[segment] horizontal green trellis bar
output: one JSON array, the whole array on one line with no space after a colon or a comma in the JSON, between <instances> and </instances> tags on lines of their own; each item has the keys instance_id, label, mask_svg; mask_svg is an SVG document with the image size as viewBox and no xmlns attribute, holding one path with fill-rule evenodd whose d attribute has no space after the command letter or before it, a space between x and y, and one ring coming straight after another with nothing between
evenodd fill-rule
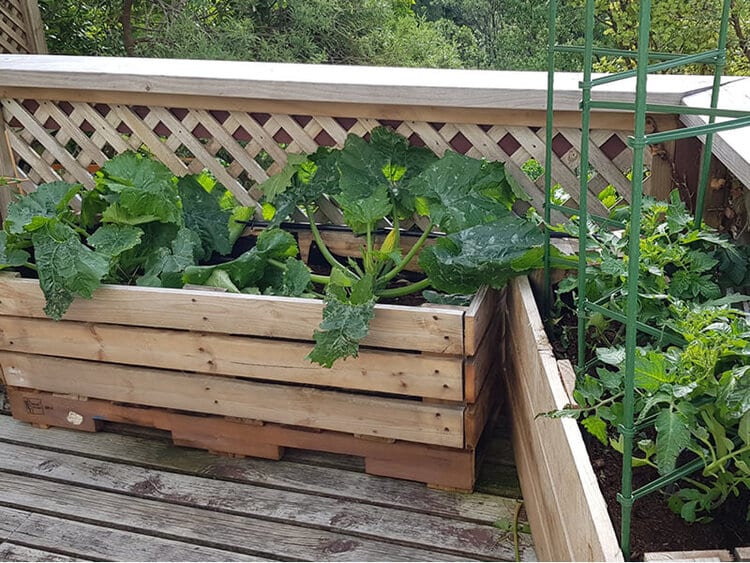
<instances>
[{"instance_id":1,"label":"horizontal green trellis bar","mask_svg":"<svg viewBox=\"0 0 750 563\"><path fill-rule=\"evenodd\" d=\"M660 104L646 104L646 111L650 113L662 113L692 115L701 115L733 118L750 117L750 110L735 110L715 108L694 107L688 106ZM590 107L594 109L604 109L615 110L634 111L636 103L632 102L601 101L590 101Z\"/></svg>"},{"instance_id":2,"label":"horizontal green trellis bar","mask_svg":"<svg viewBox=\"0 0 750 563\"><path fill-rule=\"evenodd\" d=\"M593 55L604 55L621 56L631 58L637 57L637 51L597 47L593 47ZM555 52L565 53L584 54L584 46L574 45L557 45L552 48ZM670 60L682 57L682 54L669 53L651 52L648 56L655 60Z\"/></svg>"},{"instance_id":3,"label":"horizontal green trellis bar","mask_svg":"<svg viewBox=\"0 0 750 563\"><path fill-rule=\"evenodd\" d=\"M717 57L721 53L718 49L692 55L687 55L647 66L647 73L654 73L689 64L702 62L711 63L715 62ZM591 80L591 87L593 87L609 83L634 77L637 75L637 70L635 69L611 74ZM580 87L585 87L581 82Z\"/></svg>"},{"instance_id":4,"label":"horizontal green trellis bar","mask_svg":"<svg viewBox=\"0 0 750 563\"><path fill-rule=\"evenodd\" d=\"M674 336L645 324L640 322L636 322L636 326L639 331L650 335L660 339L668 343L683 347L686 343L681 337ZM597 312L611 319L625 324L627 320L625 315L619 312L613 311L595 303L588 301L585 304L585 308L592 311Z\"/></svg>"},{"instance_id":5,"label":"horizontal green trellis bar","mask_svg":"<svg viewBox=\"0 0 750 563\"><path fill-rule=\"evenodd\" d=\"M625 228L625 224L621 222L605 217L593 214L587 214L587 218L604 225L607 225L619 228ZM556 210L568 215L580 215L580 209L565 206L551 203L549 205L550 209Z\"/></svg>"},{"instance_id":6,"label":"horizontal green trellis bar","mask_svg":"<svg viewBox=\"0 0 750 563\"><path fill-rule=\"evenodd\" d=\"M679 129L645 135L642 140L644 145L653 145L665 142L724 131L750 126L750 116L725 121L695 126ZM634 148L638 145L633 137L628 137L628 145Z\"/></svg>"}]
</instances>

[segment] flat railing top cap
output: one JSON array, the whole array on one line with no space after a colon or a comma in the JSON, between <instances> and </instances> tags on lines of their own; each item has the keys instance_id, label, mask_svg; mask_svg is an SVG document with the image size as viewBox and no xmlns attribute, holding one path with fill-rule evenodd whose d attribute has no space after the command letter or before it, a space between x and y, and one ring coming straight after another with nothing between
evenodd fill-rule
<instances>
[{"instance_id":1,"label":"flat railing top cap","mask_svg":"<svg viewBox=\"0 0 750 563\"><path fill-rule=\"evenodd\" d=\"M324 102L432 105L504 109L544 109L546 105L547 74L543 72L404 68L257 62L46 55L0 55L0 81L5 87L54 88L190 95L206 95ZM654 103L678 103L687 94L710 86L710 77L657 75L649 78L649 93ZM555 73L555 109L576 110L580 94L578 83L582 76L578 73ZM627 80L595 89L603 99L632 100L635 80Z\"/></svg>"}]
</instances>

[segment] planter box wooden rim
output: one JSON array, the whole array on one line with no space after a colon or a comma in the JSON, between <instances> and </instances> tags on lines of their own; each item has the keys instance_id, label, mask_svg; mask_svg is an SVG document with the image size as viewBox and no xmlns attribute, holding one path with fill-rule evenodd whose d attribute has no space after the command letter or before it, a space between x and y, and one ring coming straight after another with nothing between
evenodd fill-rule
<instances>
[{"instance_id":1,"label":"planter box wooden rim","mask_svg":"<svg viewBox=\"0 0 750 563\"><path fill-rule=\"evenodd\" d=\"M221 293L199 290L106 285L96 290L93 299L76 298L64 317L65 320L94 321L101 323L226 333L307 341L312 341L312 329L320 323L323 305L321 300L274 296ZM488 292L481 290L468 308L431 306L422 308L396 305L376 304L376 315L369 334L362 344L366 346L460 355L474 355L485 329L495 311L482 306ZM36 280L0 276L0 315L39 318L47 317L43 311L45 300Z\"/></svg>"}]
</instances>

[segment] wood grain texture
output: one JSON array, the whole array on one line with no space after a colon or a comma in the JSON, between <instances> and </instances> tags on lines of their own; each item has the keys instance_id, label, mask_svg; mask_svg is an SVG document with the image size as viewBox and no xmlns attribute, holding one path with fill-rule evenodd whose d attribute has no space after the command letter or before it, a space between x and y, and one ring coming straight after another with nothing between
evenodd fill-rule
<instances>
[{"instance_id":1,"label":"wood grain texture","mask_svg":"<svg viewBox=\"0 0 750 563\"><path fill-rule=\"evenodd\" d=\"M0 352L0 362L6 383L14 386L128 403L273 422L310 428L331 430L459 448L464 446L463 406L433 405L416 401L373 397L307 388L302 388L144 368L136 368L76 360Z\"/></svg>"},{"instance_id":2,"label":"wood grain texture","mask_svg":"<svg viewBox=\"0 0 750 563\"><path fill-rule=\"evenodd\" d=\"M201 546L199 542L189 543L160 538L146 533L135 533L77 521L74 512L57 517L27 512L12 508L2 507L0 511L0 518L16 519L20 516L22 521L7 537L8 544L0 544L0 561L66 561L89 560L149 561L261 561L265 559L244 554ZM23 548L13 543L20 543L35 548ZM48 458L47 469L56 462Z\"/></svg>"},{"instance_id":3,"label":"wood grain texture","mask_svg":"<svg viewBox=\"0 0 750 563\"><path fill-rule=\"evenodd\" d=\"M327 498L311 494L269 489L264 487L213 480L198 476L183 475L103 461L82 459L73 455L36 449L7 443L2 449L6 454L0 462L2 470L48 479L55 479L81 486L170 503L188 501L192 506L320 529L362 537L377 537L383 540L422 549L435 549L456 554L496 560L511 560L513 556L506 533L490 526L475 523L447 520L441 517L425 514L413 519L407 511ZM521 534L522 550L529 551L530 535Z\"/></svg>"},{"instance_id":4,"label":"wood grain texture","mask_svg":"<svg viewBox=\"0 0 750 563\"><path fill-rule=\"evenodd\" d=\"M7 562L22 562L37 561L41 562L64 561L81 561L86 559L77 557L71 557L15 544L10 542L4 542L0 544L0 560Z\"/></svg>"},{"instance_id":5,"label":"wood grain texture","mask_svg":"<svg viewBox=\"0 0 750 563\"><path fill-rule=\"evenodd\" d=\"M513 421L513 446L527 512L540 559L563 561L623 561L622 555L579 430L572 419L536 418L539 414L564 407L568 401L551 347L546 336L527 278L517 278L510 284L508 317L509 352L511 360L508 387Z\"/></svg>"},{"instance_id":6,"label":"wood grain texture","mask_svg":"<svg viewBox=\"0 0 750 563\"><path fill-rule=\"evenodd\" d=\"M53 321L48 319L0 316L0 350L158 368L260 380L334 387L352 390L369 391L463 401L463 360L459 357L376 350L363 348L358 357L337 362L332 368L323 368L305 358L312 348L310 343L221 334L70 321Z\"/></svg>"},{"instance_id":7,"label":"wood grain texture","mask_svg":"<svg viewBox=\"0 0 750 563\"><path fill-rule=\"evenodd\" d=\"M78 520L96 525L124 529L131 532L157 535L165 539L202 544L212 548L272 559L348 561L387 560L455 560L457 556L392 544L372 539L359 538L326 531L192 507L90 489L70 484L63 487L56 483L17 475L0 474L0 502L15 505L33 502L36 509L54 517L68 517L73 510Z\"/></svg>"},{"instance_id":8,"label":"wood grain texture","mask_svg":"<svg viewBox=\"0 0 750 563\"><path fill-rule=\"evenodd\" d=\"M231 97L326 102L389 104L408 104L419 106L527 109L544 109L546 105L546 72L526 72L427 69L262 63L121 58L115 64L93 57L0 55L0 70L7 86L31 88L89 89L170 94L215 95ZM709 77L659 76L649 82L649 100L655 103L679 103L686 92L710 86ZM575 73L556 73L555 78L555 108L578 110L580 76ZM604 86L598 90L602 99L630 101L634 88L634 80Z\"/></svg>"},{"instance_id":9,"label":"wood grain texture","mask_svg":"<svg viewBox=\"0 0 750 563\"><path fill-rule=\"evenodd\" d=\"M105 432L89 434L54 428L42 431L4 415L0 420L0 442L27 444L43 449L62 450L81 457L92 457L113 462L201 476L211 479L320 495L327 498L348 499L365 505L370 504L409 511L417 515L427 513L458 520L490 525L498 519L512 519L514 510L514 500L480 493L466 494L449 494L429 489L418 483L369 476L362 473L331 466L331 459L322 464L316 456L314 464L286 460L278 462L252 458L240 459L219 457L200 450L191 450L172 446L171 441ZM16 523L9 520L6 524L10 530ZM0 520L0 532L5 530Z\"/></svg>"},{"instance_id":10,"label":"wood grain texture","mask_svg":"<svg viewBox=\"0 0 750 563\"><path fill-rule=\"evenodd\" d=\"M170 431L174 444L232 455L264 457L270 459L280 459L285 447L305 449L364 457L368 473L412 480L470 491L476 477L474 448L448 448L355 434L229 418L177 412L160 408L141 407L26 390L11 387L8 392L14 417L40 427L60 427L92 432L98 431L104 421L122 423ZM474 433L483 429L482 422L488 416L484 398L481 410L472 409L466 416L465 425ZM369 468L374 462L378 469Z\"/></svg>"},{"instance_id":11,"label":"wood grain texture","mask_svg":"<svg viewBox=\"0 0 750 563\"><path fill-rule=\"evenodd\" d=\"M312 329L320 323L323 304L319 300L269 296L255 296L239 294L214 294L213 292L109 285L96 290L94 299L76 299L65 316L65 320L94 321L101 323L214 332L309 341L312 337ZM362 343L367 346L458 355L463 352L463 312L449 309L424 309L403 306L378 304L368 337ZM36 280L0 278L0 315L44 318L44 297Z\"/></svg>"}]
</instances>

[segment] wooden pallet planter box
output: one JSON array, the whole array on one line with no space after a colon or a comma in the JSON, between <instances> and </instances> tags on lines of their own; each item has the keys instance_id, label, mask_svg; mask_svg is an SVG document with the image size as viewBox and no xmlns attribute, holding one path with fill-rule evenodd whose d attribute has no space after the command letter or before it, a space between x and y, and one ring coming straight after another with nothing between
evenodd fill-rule
<instances>
[{"instance_id":1,"label":"wooden pallet planter box","mask_svg":"<svg viewBox=\"0 0 750 563\"><path fill-rule=\"evenodd\" d=\"M412 307L377 304L374 322L358 358L337 362L332 370L318 367L303 358L312 347L310 338L321 317L322 303L316 300L220 293L211 291L109 286L99 289L92 300L76 299L62 322L49 321L43 314L44 299L36 280L0 276L0 364L15 418L37 424L96 430L101 421L126 422L170 430L176 443L233 454L280 458L286 446L363 456L368 473L411 479L449 488L471 489L474 483L478 442L500 399L497 387L502 361L500 353L502 293L481 290L469 307Z\"/></svg>"},{"instance_id":2,"label":"wooden pallet planter box","mask_svg":"<svg viewBox=\"0 0 750 563\"><path fill-rule=\"evenodd\" d=\"M547 338L529 281L526 277L513 280L507 294L508 395L513 427L513 446L519 479L537 554L540 560L563 561L623 561L623 556L580 431L576 421L568 418L556 419L537 417L540 413L562 408L570 402L564 386L564 374L572 372L567 361L558 361Z\"/></svg>"}]
</instances>

